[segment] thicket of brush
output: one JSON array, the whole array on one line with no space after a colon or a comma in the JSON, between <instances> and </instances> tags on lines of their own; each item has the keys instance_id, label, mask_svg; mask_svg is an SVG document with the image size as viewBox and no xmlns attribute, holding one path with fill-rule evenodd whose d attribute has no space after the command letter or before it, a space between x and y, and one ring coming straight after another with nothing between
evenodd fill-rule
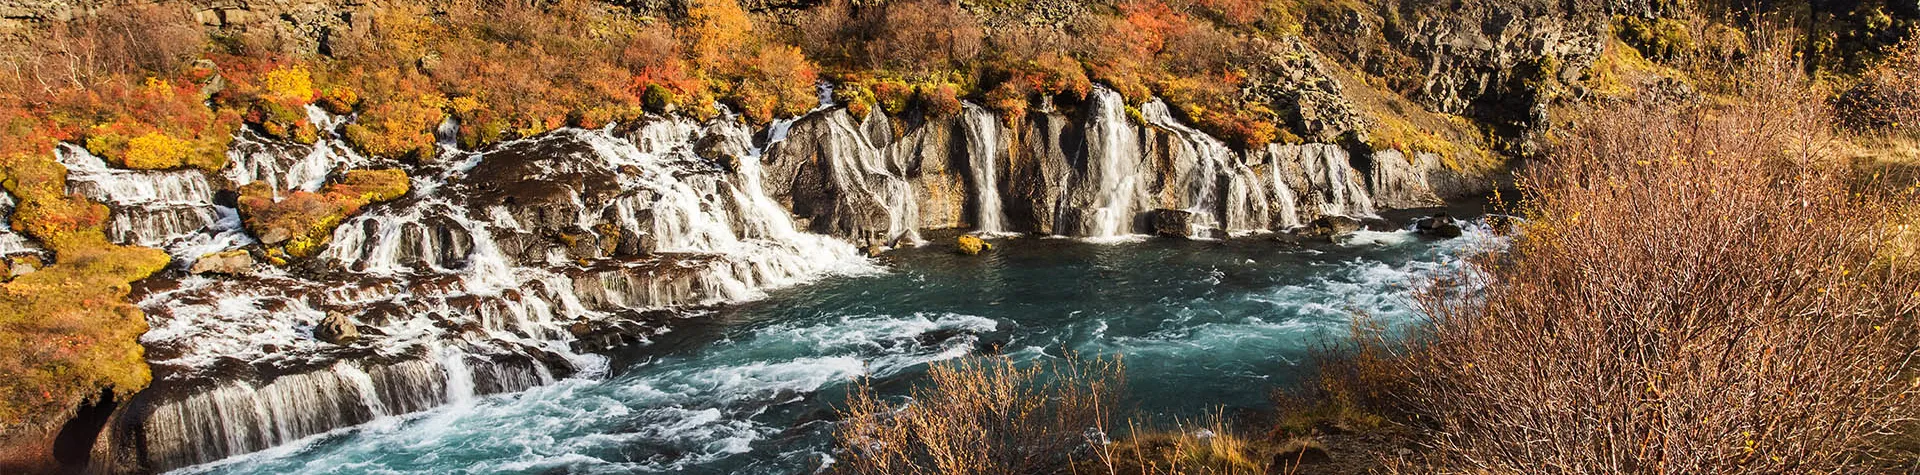
<instances>
[{"instance_id":1,"label":"thicket of brush","mask_svg":"<svg viewBox=\"0 0 1920 475\"><path fill-rule=\"evenodd\" d=\"M1422 302L1432 324L1399 368L1406 402L1433 427L1431 444L1449 469L1503 473L1821 473L1846 471L1873 437L1886 433L1913 414L1916 311L1920 311L1920 284L1911 268L1888 261L1884 250L1901 243L1897 206L1914 198L1856 194L1847 168L1832 152L1835 116L1803 78L1801 65L1783 48L1748 57L1698 100L1647 95L1582 111L1555 152L1527 174L1524 233L1507 253L1482 259L1456 283L1483 289L1438 288Z\"/></svg>"}]
</instances>

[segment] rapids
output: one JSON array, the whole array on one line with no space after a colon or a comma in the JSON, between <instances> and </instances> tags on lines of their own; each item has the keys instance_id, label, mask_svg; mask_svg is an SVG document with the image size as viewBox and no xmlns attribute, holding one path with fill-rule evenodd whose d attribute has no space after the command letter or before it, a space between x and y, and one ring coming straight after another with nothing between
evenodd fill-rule
<instances>
[{"instance_id":1,"label":"rapids","mask_svg":"<svg viewBox=\"0 0 1920 475\"><path fill-rule=\"evenodd\" d=\"M1122 356L1128 370L1127 403L1146 419L1194 418L1216 411L1259 411L1269 406L1268 393L1297 376L1308 345L1342 331L1353 312L1365 312L1395 324L1413 320L1411 294L1428 279L1461 265L1462 256L1500 246L1503 239L1474 224L1464 238L1437 242L1406 232L1362 231L1343 244L1283 244L1266 238L1205 241L1153 240L1115 244L1088 244L1074 239L999 239L996 251L977 257L958 256L938 247L896 251L886 273L840 276L772 292L761 300L718 309L653 338L653 344L610 352L611 367L606 378L570 378L515 394L482 397L403 417L382 417L368 424L177 473L715 473L811 473L832 460L833 411L856 379L871 376L882 393L897 396L921 379L926 363L998 350L1021 360L1060 357L1066 350L1085 355Z\"/></svg>"}]
</instances>

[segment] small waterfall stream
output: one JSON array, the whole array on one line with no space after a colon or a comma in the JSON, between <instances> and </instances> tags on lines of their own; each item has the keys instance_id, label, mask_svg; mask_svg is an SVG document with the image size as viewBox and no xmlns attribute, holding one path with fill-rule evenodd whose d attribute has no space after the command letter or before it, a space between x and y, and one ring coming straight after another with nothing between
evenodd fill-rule
<instances>
[{"instance_id":1,"label":"small waterfall stream","mask_svg":"<svg viewBox=\"0 0 1920 475\"><path fill-rule=\"evenodd\" d=\"M1000 157L1000 119L994 113L969 102L965 107L965 116L963 124L968 143L969 168L977 212L975 227L977 232L991 234L1006 232L1005 215L1000 196L997 163Z\"/></svg>"},{"instance_id":2,"label":"small waterfall stream","mask_svg":"<svg viewBox=\"0 0 1920 475\"><path fill-rule=\"evenodd\" d=\"M1124 98L1113 90L1100 87L1094 89L1089 100L1088 122L1086 126L1087 143L1085 168L1078 185L1091 195L1090 209L1077 209L1062 218L1062 222L1076 222L1072 217L1078 217L1079 236L1089 238L1113 238L1133 234L1136 214L1142 211L1145 192L1142 181L1141 165L1142 155L1139 134L1127 117Z\"/></svg>"},{"instance_id":3,"label":"small waterfall stream","mask_svg":"<svg viewBox=\"0 0 1920 475\"><path fill-rule=\"evenodd\" d=\"M1178 121L1163 101L1155 99L1140 107L1146 123L1170 134L1177 140L1169 140L1172 150L1166 151L1173 159L1176 169L1185 168L1187 172L1167 178L1172 182L1164 192L1173 195L1175 201L1168 204L1189 212L1197 218L1195 226L1213 227L1229 233L1242 233L1269 230L1272 213L1270 198L1261 188L1261 178L1247 165L1240 155L1223 142Z\"/></svg>"},{"instance_id":4,"label":"small waterfall stream","mask_svg":"<svg viewBox=\"0 0 1920 475\"><path fill-rule=\"evenodd\" d=\"M105 229L106 236L114 242L172 249L177 243L207 239L203 232L221 223L220 215L213 206L213 192L204 175L195 170L144 171L119 169L108 166L105 161L77 145L63 144L56 149L58 161L68 169L68 188L71 192L108 205L113 211Z\"/></svg>"},{"instance_id":5,"label":"small waterfall stream","mask_svg":"<svg viewBox=\"0 0 1920 475\"><path fill-rule=\"evenodd\" d=\"M42 250L39 244L22 234L13 230L11 223L12 214L18 202L9 191L0 190L0 219L4 219L9 225L0 226L0 257L10 256L18 254L35 253Z\"/></svg>"}]
</instances>

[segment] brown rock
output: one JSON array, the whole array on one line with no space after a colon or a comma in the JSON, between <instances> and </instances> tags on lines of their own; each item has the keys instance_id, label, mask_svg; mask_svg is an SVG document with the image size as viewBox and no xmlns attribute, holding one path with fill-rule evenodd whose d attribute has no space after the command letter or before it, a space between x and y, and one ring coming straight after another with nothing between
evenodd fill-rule
<instances>
[{"instance_id":1,"label":"brown rock","mask_svg":"<svg viewBox=\"0 0 1920 475\"><path fill-rule=\"evenodd\" d=\"M293 237L293 232L281 227L275 227L266 231L259 237L262 244L270 246L276 245L285 242Z\"/></svg>"},{"instance_id":2,"label":"brown rock","mask_svg":"<svg viewBox=\"0 0 1920 475\"><path fill-rule=\"evenodd\" d=\"M206 255L201 257L190 267L189 272L195 274L213 273L231 275L246 275L252 273L255 262L251 255L246 250L231 250Z\"/></svg>"},{"instance_id":3,"label":"brown rock","mask_svg":"<svg viewBox=\"0 0 1920 475\"><path fill-rule=\"evenodd\" d=\"M1169 209L1157 209L1150 212L1151 220L1156 235L1164 237L1181 238L1192 238L1194 233L1194 213L1190 211Z\"/></svg>"},{"instance_id":4,"label":"brown rock","mask_svg":"<svg viewBox=\"0 0 1920 475\"><path fill-rule=\"evenodd\" d=\"M319 340L338 345L344 345L349 344L359 339L361 335L358 329L346 314L338 312L329 312L327 316L316 325L313 331L314 337Z\"/></svg>"}]
</instances>

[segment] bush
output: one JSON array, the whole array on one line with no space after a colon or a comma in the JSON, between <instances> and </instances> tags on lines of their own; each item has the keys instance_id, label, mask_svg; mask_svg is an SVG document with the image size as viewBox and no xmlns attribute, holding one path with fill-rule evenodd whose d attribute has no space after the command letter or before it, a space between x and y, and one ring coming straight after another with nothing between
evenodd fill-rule
<instances>
[{"instance_id":1,"label":"bush","mask_svg":"<svg viewBox=\"0 0 1920 475\"><path fill-rule=\"evenodd\" d=\"M1525 180L1527 221L1509 256L1481 259L1460 281L1485 286L1479 293L1443 285L1422 301L1433 325L1406 362L1408 402L1436 428L1433 445L1454 470L1518 474L1552 466L1557 473L1839 473L1868 438L1909 415L1919 287L1914 273L1875 262L1891 239L1886 203L1849 194L1843 170L1824 149L1831 118L1797 73L1801 68L1777 48L1758 55L1737 84L1720 91L1730 104L1677 103L1645 98L1580 112L1560 148L1531 171Z\"/></svg>"},{"instance_id":2,"label":"bush","mask_svg":"<svg viewBox=\"0 0 1920 475\"><path fill-rule=\"evenodd\" d=\"M928 373L930 384L912 391L912 403L898 408L880 400L864 382L852 394L835 437L846 458L841 464L845 473L901 475L910 474L1014 474L1053 473L1079 460L1093 460L1097 455L1093 447L1110 426L1115 395L1125 383L1119 362L1070 360L1022 366L1004 357L986 357L932 365Z\"/></svg>"},{"instance_id":3,"label":"bush","mask_svg":"<svg viewBox=\"0 0 1920 475\"><path fill-rule=\"evenodd\" d=\"M409 190L409 179L403 171L396 169L381 170L354 170L346 172L338 182L328 185L318 193L294 191L275 201L273 191L264 182L256 182L241 188L239 203L244 225L265 244L273 255L282 255L297 259L310 256L328 242L335 227L368 204L392 200L404 195Z\"/></svg>"},{"instance_id":4,"label":"bush","mask_svg":"<svg viewBox=\"0 0 1920 475\"><path fill-rule=\"evenodd\" d=\"M1841 118L1845 119L1845 125L1856 131L1871 132L1913 133L1920 130L1920 38L1911 38L1889 49L1879 63L1862 76L1858 82L1840 95L1835 101Z\"/></svg>"}]
</instances>

